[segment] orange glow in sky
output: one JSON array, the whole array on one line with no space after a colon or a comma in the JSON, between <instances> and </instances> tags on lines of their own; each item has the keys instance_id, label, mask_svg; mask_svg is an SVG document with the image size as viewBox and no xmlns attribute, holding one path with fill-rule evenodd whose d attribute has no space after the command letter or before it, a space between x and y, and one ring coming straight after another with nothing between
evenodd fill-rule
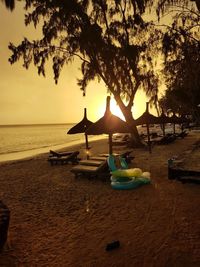
<instances>
[{"instance_id":1,"label":"orange glow in sky","mask_svg":"<svg viewBox=\"0 0 200 267\"><path fill-rule=\"evenodd\" d=\"M110 108L110 109L112 113L113 114L117 116L123 120L125 120L125 119L120 109L115 100L111 97ZM99 107L98 112L99 118L100 118L104 115L106 107L106 101L104 101L104 103Z\"/></svg>"},{"instance_id":2,"label":"orange glow in sky","mask_svg":"<svg viewBox=\"0 0 200 267\"><path fill-rule=\"evenodd\" d=\"M144 111L145 113L146 105L146 97L144 93L144 92L141 92L141 91L136 94L135 103L132 109L132 111L134 119L137 119ZM113 97L111 95L110 109L112 113L113 114L117 116L123 120L125 120L125 119L119 107ZM98 118L100 118L104 115L106 107L106 94L104 99L102 103L101 103L97 101L96 103L97 109L97 114ZM156 115L155 110L150 110L151 113Z\"/></svg>"},{"instance_id":3,"label":"orange glow in sky","mask_svg":"<svg viewBox=\"0 0 200 267\"><path fill-rule=\"evenodd\" d=\"M5 124L31 124L54 123L77 123L83 118L84 108L87 108L87 115L88 119L94 122L104 115L106 104L107 89L104 83L95 81L91 82L88 86L85 97L82 96L82 93L77 85L77 78L80 78L80 74L79 67L76 60L72 64L65 67L61 73L58 85L54 85L53 74L51 67L47 65L46 78L37 75L37 70L33 65L26 71L22 66L22 61L18 62L11 66L7 60L11 54L8 48L9 41L17 45L22 41L24 36L32 39L31 36L35 38L39 37L40 32L36 31L33 26L27 27L24 26L24 13L22 3L17 1L15 10L11 12L6 9L4 5L0 1L0 25L6 25L6 32L4 27L0 27L1 43L0 56L1 60L0 65L0 105L1 109L0 116L0 125ZM135 104L132 110L134 118L138 117L145 111L146 99L145 94L141 92L136 94ZM122 119L124 118L119 108L116 104L113 98L111 98L111 111Z\"/></svg>"}]
</instances>

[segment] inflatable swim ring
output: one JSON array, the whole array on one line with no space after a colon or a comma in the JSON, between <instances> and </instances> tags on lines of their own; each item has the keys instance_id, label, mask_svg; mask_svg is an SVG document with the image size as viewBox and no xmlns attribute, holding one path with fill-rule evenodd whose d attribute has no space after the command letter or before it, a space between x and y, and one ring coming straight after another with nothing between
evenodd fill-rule
<instances>
[{"instance_id":1,"label":"inflatable swim ring","mask_svg":"<svg viewBox=\"0 0 200 267\"><path fill-rule=\"evenodd\" d=\"M151 177L150 172L143 172L142 175L142 177L149 178L150 180L150 175Z\"/></svg>"},{"instance_id":2,"label":"inflatable swim ring","mask_svg":"<svg viewBox=\"0 0 200 267\"><path fill-rule=\"evenodd\" d=\"M116 162L116 157L112 156L114 155L109 155L108 159L107 160L109 167L111 171L115 171L119 169L118 167L117 169ZM119 156L117 157L120 164L120 169L128 169L128 165L126 161L123 157Z\"/></svg>"},{"instance_id":3,"label":"inflatable swim ring","mask_svg":"<svg viewBox=\"0 0 200 267\"><path fill-rule=\"evenodd\" d=\"M115 159L113 155L108 156L108 164L111 171L112 176L111 177L111 185L113 189L124 190L133 189L145 184L149 184L150 182L150 173L148 172L144 172L139 168L134 168L128 169L128 166L124 158L119 157L120 163L120 168L118 169L115 163Z\"/></svg>"},{"instance_id":4,"label":"inflatable swim ring","mask_svg":"<svg viewBox=\"0 0 200 267\"><path fill-rule=\"evenodd\" d=\"M111 176L111 182L126 182L131 181L136 178L134 177L119 177Z\"/></svg>"},{"instance_id":5,"label":"inflatable swim ring","mask_svg":"<svg viewBox=\"0 0 200 267\"><path fill-rule=\"evenodd\" d=\"M149 178L139 177L138 178L132 179L128 181L121 181L117 180L119 181L115 180L120 178L113 178L111 181L111 185L113 189L124 190L133 189L145 184L149 184L150 183L150 179Z\"/></svg>"},{"instance_id":6,"label":"inflatable swim ring","mask_svg":"<svg viewBox=\"0 0 200 267\"><path fill-rule=\"evenodd\" d=\"M133 189L138 187L143 184L141 182L140 180L130 180L132 181L122 182L111 182L111 185L113 189L124 190Z\"/></svg>"},{"instance_id":7,"label":"inflatable swim ring","mask_svg":"<svg viewBox=\"0 0 200 267\"><path fill-rule=\"evenodd\" d=\"M138 168L133 168L129 169L119 169L111 172L114 177L138 177L142 176L142 170Z\"/></svg>"}]
</instances>

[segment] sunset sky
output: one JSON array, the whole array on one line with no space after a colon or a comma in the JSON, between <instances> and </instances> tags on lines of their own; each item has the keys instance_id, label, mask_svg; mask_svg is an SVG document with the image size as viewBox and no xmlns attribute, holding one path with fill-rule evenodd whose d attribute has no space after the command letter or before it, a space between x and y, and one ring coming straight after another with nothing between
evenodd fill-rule
<instances>
[{"instance_id":1,"label":"sunset sky","mask_svg":"<svg viewBox=\"0 0 200 267\"><path fill-rule=\"evenodd\" d=\"M37 70L33 65L26 71L22 66L22 62L18 62L11 66L8 60L11 53L8 48L9 42L13 42L16 46L24 37L35 38L40 36L40 32L35 30L33 26L24 27L24 12L22 3L17 2L15 10L11 12L0 2L0 56L0 125L11 124L64 123L75 123L81 120L83 116L83 111L86 106L88 119L95 121L103 115L105 110L107 90L103 83L92 82L88 87L85 98L83 97L76 80L80 76L76 62L72 65L67 65L62 72L57 86L54 84L53 73L50 66L46 72L46 78L37 75ZM146 99L144 93L140 92L136 98L135 105L133 110L134 118L139 116L145 111ZM112 110L115 115L119 115L119 111L114 108L116 102L111 103Z\"/></svg>"}]
</instances>

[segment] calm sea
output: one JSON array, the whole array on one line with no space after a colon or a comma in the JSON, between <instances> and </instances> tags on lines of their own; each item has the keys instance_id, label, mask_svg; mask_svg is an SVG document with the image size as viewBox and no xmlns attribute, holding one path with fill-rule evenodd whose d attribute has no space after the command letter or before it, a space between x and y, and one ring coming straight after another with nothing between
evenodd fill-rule
<instances>
[{"instance_id":1,"label":"calm sea","mask_svg":"<svg viewBox=\"0 0 200 267\"><path fill-rule=\"evenodd\" d=\"M68 135L67 133L70 128L74 126L74 124L52 124L48 125L24 125L4 126L0 126L0 162L10 160L20 159L38 154L47 152L51 149L58 149L85 142L85 138L84 134L80 134ZM101 139L103 136L91 136L88 140L94 140Z\"/></svg>"}]
</instances>

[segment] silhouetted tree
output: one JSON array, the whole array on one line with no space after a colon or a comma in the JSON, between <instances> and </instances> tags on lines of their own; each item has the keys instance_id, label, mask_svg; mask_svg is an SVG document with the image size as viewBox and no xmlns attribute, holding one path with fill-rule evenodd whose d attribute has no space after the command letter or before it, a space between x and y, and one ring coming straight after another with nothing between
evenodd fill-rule
<instances>
[{"instance_id":1,"label":"silhouetted tree","mask_svg":"<svg viewBox=\"0 0 200 267\"><path fill-rule=\"evenodd\" d=\"M170 8L177 7L186 7L193 2L195 3L198 10L199 12L200 10L200 0L158 0L157 3L157 7L156 12L157 10L157 15L159 16L164 13L165 13L172 9Z\"/></svg>"},{"instance_id":2,"label":"silhouetted tree","mask_svg":"<svg viewBox=\"0 0 200 267\"><path fill-rule=\"evenodd\" d=\"M26 26L33 22L36 28L39 23L43 23L42 29L43 35L42 39L38 40L30 41L25 38L18 47L12 44L8 45L12 52L10 59L11 64L22 58L24 62L23 66L26 68L33 62L38 69L39 74L45 75L45 64L51 57L54 73L54 79L57 84L60 73L64 65L72 61L75 57L79 58L81 63L82 77L78 82L78 84L85 95L87 84L96 78L103 80L108 89L113 95L124 115L127 122L131 125L136 139L139 140L137 131L131 111L136 93L141 88L143 88L152 101L157 101L158 85L158 78L155 74L154 67L154 59L157 56L155 47L152 46L160 40L161 36L160 32L154 28L152 23L145 22L143 15L146 9L153 4L153 0L114 0L110 1L102 0L68 0L64 1L58 0L35 1L24 0L27 12L25 19ZM175 21L165 34L163 43L164 45L165 58L169 57L169 50L173 36L176 37L175 33L180 36L188 35L188 30L183 27L180 29ZM190 0L181 1L177 0L159 0L157 8L158 18L161 13L169 9L170 5L187 4ZM29 7L32 12L28 13ZM196 0L197 6L199 0Z\"/></svg>"},{"instance_id":3,"label":"silhouetted tree","mask_svg":"<svg viewBox=\"0 0 200 267\"><path fill-rule=\"evenodd\" d=\"M164 110L170 109L180 114L192 114L195 120L199 120L200 116L200 110L199 106L200 102L200 51L200 46L193 40L187 43L182 44L179 50L178 55L175 59L167 60L166 62L164 71L166 80L167 89L165 95L161 100L162 106L166 109Z\"/></svg>"},{"instance_id":4,"label":"silhouetted tree","mask_svg":"<svg viewBox=\"0 0 200 267\"><path fill-rule=\"evenodd\" d=\"M3 2L5 4L6 8L10 9L12 11L15 7L15 0L1 0L1 2Z\"/></svg>"},{"instance_id":5,"label":"silhouetted tree","mask_svg":"<svg viewBox=\"0 0 200 267\"><path fill-rule=\"evenodd\" d=\"M164 73L167 89L165 96L162 98L161 103L166 109L171 109L176 112L181 113L191 113L195 119L199 121L200 115L200 109L198 105L200 104L200 32L200 14L194 9L190 9L187 7L181 10L175 17L172 25L165 34L163 40L163 51L165 56Z\"/></svg>"},{"instance_id":6,"label":"silhouetted tree","mask_svg":"<svg viewBox=\"0 0 200 267\"><path fill-rule=\"evenodd\" d=\"M80 60L82 74L82 78L78 80L78 84L85 95L87 84L96 78L103 80L108 89L113 95L124 115L126 120L132 127L136 139L139 140L137 131L131 111L136 93L142 87L152 99L156 98L158 89L158 79L154 72L153 47L153 43L159 39L159 34L158 30L153 31L153 26L143 20L142 15L145 11L145 5L149 4L153 1L125 0L117 0L113 1L99 0L92 1L82 0L71 0L65 1L53 0L39 1L41 0L30 1L26 0L26 9L31 11L25 15L25 21L26 25L33 23L37 27L39 23L43 23L42 29L43 35L42 39L31 41L25 38L19 46L10 43L9 47L12 52L10 59L10 63L14 63L22 58L24 67L28 68L31 63L37 66L39 74L45 75L45 64L51 57L54 73L54 79L57 84L60 73L64 65L69 63L77 56Z\"/></svg>"}]
</instances>

